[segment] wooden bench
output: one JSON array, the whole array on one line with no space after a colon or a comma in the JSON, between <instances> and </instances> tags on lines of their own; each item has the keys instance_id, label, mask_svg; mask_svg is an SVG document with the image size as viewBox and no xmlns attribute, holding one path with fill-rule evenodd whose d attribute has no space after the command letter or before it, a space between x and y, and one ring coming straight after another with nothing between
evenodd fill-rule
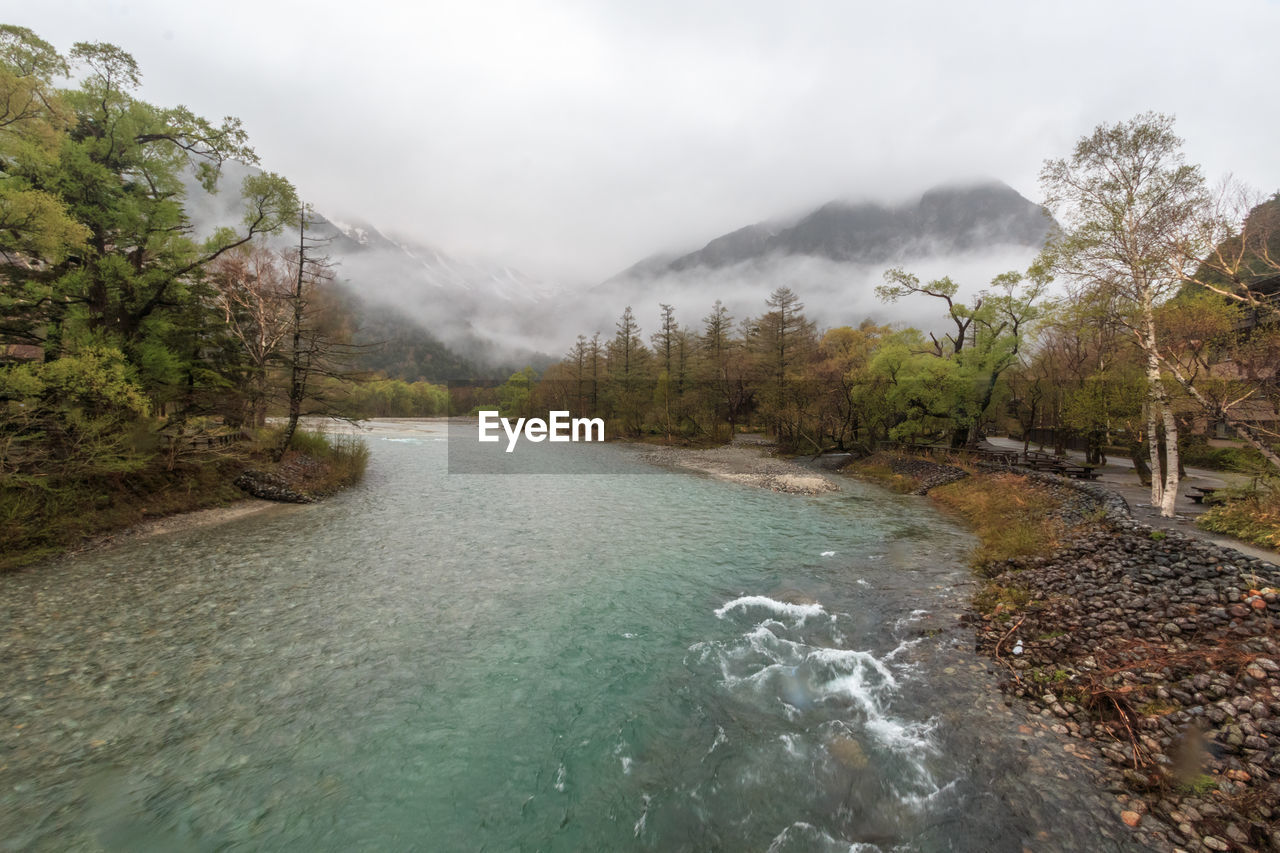
<instances>
[{"instance_id":1,"label":"wooden bench","mask_svg":"<svg viewBox=\"0 0 1280 853\"><path fill-rule=\"evenodd\" d=\"M1065 460L1052 455L1034 451L1024 454L1024 465L1038 471L1046 471L1060 473L1068 466Z\"/></svg>"},{"instance_id":2,"label":"wooden bench","mask_svg":"<svg viewBox=\"0 0 1280 853\"><path fill-rule=\"evenodd\" d=\"M1017 451L1011 450L1006 450L995 448L980 447L974 448L972 452L984 461L990 462L998 464L1009 465L1017 464L1020 455Z\"/></svg>"}]
</instances>

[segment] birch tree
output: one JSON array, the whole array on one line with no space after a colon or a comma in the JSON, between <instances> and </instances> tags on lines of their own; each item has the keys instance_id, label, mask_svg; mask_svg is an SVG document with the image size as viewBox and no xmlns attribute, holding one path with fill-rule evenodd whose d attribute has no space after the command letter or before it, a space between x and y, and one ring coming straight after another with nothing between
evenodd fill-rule
<instances>
[{"instance_id":1,"label":"birch tree","mask_svg":"<svg viewBox=\"0 0 1280 853\"><path fill-rule=\"evenodd\" d=\"M1070 157L1046 161L1040 177L1047 204L1062 226L1045 250L1044 263L1061 276L1114 295L1121 310L1119 316L1143 353L1146 374L1145 429L1152 470L1151 503L1166 517L1173 517L1178 485L1178 425L1164 381L1156 309L1194 271L1195 257L1203 257L1211 247L1196 245L1212 201L1199 168L1185 162L1171 116L1146 112L1126 122L1098 126L1092 134L1079 140ZM1159 445L1164 441L1166 462L1162 478Z\"/></svg>"}]
</instances>

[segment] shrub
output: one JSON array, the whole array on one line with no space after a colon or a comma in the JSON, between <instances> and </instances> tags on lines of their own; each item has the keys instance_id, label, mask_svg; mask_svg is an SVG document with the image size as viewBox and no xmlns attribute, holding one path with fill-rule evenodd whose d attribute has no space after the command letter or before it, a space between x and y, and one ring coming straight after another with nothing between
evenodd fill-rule
<instances>
[{"instance_id":1,"label":"shrub","mask_svg":"<svg viewBox=\"0 0 1280 853\"><path fill-rule=\"evenodd\" d=\"M1229 535L1250 543L1271 549L1280 550L1280 491L1274 490L1245 498L1215 505L1197 519L1197 526L1209 531Z\"/></svg>"},{"instance_id":2,"label":"shrub","mask_svg":"<svg viewBox=\"0 0 1280 853\"><path fill-rule=\"evenodd\" d=\"M1267 468L1266 460L1254 449L1246 446L1232 447L1213 447L1203 440L1190 442L1179 450L1182 465L1221 471L1251 473Z\"/></svg>"}]
</instances>

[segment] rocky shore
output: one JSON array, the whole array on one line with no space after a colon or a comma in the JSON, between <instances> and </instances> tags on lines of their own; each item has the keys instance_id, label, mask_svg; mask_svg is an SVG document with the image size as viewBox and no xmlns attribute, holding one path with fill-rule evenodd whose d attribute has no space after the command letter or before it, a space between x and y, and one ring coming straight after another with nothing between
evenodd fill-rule
<instances>
[{"instance_id":1,"label":"rocky shore","mask_svg":"<svg viewBox=\"0 0 1280 853\"><path fill-rule=\"evenodd\" d=\"M236 478L235 485L250 495L263 500L290 503L312 503L318 498L295 487L291 481L276 473L251 469L243 472Z\"/></svg>"},{"instance_id":2,"label":"rocky shore","mask_svg":"<svg viewBox=\"0 0 1280 853\"><path fill-rule=\"evenodd\" d=\"M326 462L304 454L289 453L282 463L273 471L250 469L243 471L234 482L236 486L253 497L270 501L301 504L312 503L331 495L334 491L331 485L324 485L328 469Z\"/></svg>"},{"instance_id":3,"label":"rocky shore","mask_svg":"<svg viewBox=\"0 0 1280 853\"><path fill-rule=\"evenodd\" d=\"M1006 675L1001 688L1021 699L1053 730L1082 740L1109 769L1118 818L1132 828L1136 840L1156 850L1280 852L1280 567L1178 532L1155 529L1132 519L1125 501L1101 486L1027 473L1027 487L1050 491L1058 500L1063 531L1051 555L1011 560L987 568L988 586L966 618L976 626L976 644ZM891 468L918 481L920 492L957 478L960 468L905 456Z\"/></svg>"},{"instance_id":4,"label":"rocky shore","mask_svg":"<svg viewBox=\"0 0 1280 853\"><path fill-rule=\"evenodd\" d=\"M839 489L838 485L822 473L790 460L777 458L769 455L770 444L753 440L751 435L743 435L732 445L708 450L666 447L644 449L644 458L655 464L700 472L721 479L755 487L793 494L816 494Z\"/></svg>"}]
</instances>

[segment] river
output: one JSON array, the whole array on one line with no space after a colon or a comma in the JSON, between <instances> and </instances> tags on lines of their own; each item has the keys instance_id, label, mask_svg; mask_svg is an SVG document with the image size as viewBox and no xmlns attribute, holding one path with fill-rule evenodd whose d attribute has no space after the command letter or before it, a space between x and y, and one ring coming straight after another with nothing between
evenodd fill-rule
<instances>
[{"instance_id":1,"label":"river","mask_svg":"<svg viewBox=\"0 0 1280 853\"><path fill-rule=\"evenodd\" d=\"M384 423L368 435L372 463L363 484L321 504L275 508L226 524L135 540L0 578L0 842L5 850L857 850L1119 850L1111 804L1050 731L1026 727L1001 701L988 667L955 617L971 582L962 563L972 537L925 501L846 480L838 492L815 496L779 494L649 465L633 447L543 444L549 474L449 474L442 424Z\"/></svg>"}]
</instances>

